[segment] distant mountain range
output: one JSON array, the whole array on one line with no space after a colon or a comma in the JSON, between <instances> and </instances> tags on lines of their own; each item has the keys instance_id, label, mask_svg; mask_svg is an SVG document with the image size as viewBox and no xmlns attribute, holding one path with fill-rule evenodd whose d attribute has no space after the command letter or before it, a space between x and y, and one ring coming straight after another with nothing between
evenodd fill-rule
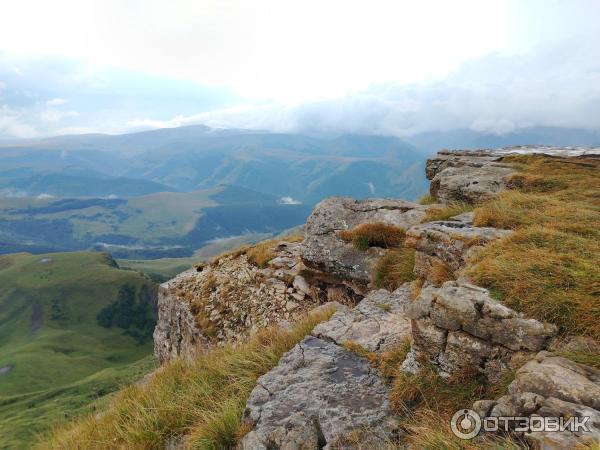
<instances>
[{"instance_id":1,"label":"distant mountain range","mask_svg":"<svg viewBox=\"0 0 600 450\"><path fill-rule=\"evenodd\" d=\"M357 135L321 136L257 131L212 129L204 126L189 126L113 136L100 134L65 136L0 144L0 253L66 251L89 249L107 250L122 258L188 257L197 249L215 239L254 233L278 233L287 228L303 223L315 203L328 196L345 195L357 198L382 197L417 199L427 188L423 167L426 157L443 148L471 148L494 147L513 144L600 145L600 135L594 132L559 128L530 128L499 136L463 130L424 133L407 138Z\"/></svg>"}]
</instances>

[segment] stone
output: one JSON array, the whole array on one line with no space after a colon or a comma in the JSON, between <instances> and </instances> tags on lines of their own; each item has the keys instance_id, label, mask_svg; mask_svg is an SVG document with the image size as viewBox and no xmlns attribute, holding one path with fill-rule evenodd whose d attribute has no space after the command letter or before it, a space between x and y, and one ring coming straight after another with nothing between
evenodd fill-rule
<instances>
[{"instance_id":1,"label":"stone","mask_svg":"<svg viewBox=\"0 0 600 450\"><path fill-rule=\"evenodd\" d=\"M462 215L461 220L437 221L429 222L411 227L406 234L406 245L416 249L414 274L430 282L438 283L436 272L431 268L440 264L452 278L458 278L460 270L465 267L469 259L487 244L497 239L510 235L512 231L488 227L475 227L469 222L473 219Z\"/></svg>"},{"instance_id":2,"label":"stone","mask_svg":"<svg viewBox=\"0 0 600 450\"><path fill-rule=\"evenodd\" d=\"M487 378L493 381L501 378L503 372L519 361L530 358L534 353L545 348L558 330L554 325L542 323L536 320L524 318L522 314L516 312L490 297L488 290L470 284L463 280L446 282L440 288L430 285L423 288L419 296L406 309L406 316L412 320L411 327L413 340L410 358L403 367L408 371L413 372L418 369L418 361L428 360L438 367L442 376L473 367L485 374Z\"/></svg>"},{"instance_id":3,"label":"stone","mask_svg":"<svg viewBox=\"0 0 600 450\"><path fill-rule=\"evenodd\" d=\"M524 436L533 445L541 449L551 449L574 448L600 441L600 370L559 357L547 352L541 352L515 372L515 379L509 387L507 394L494 401L484 400L476 402L473 407L482 417L491 416L530 417L537 416L546 417L579 418L588 417L587 424L591 428L589 432L581 430L577 432L563 431L526 432Z\"/></svg>"},{"instance_id":4,"label":"stone","mask_svg":"<svg viewBox=\"0 0 600 450\"><path fill-rule=\"evenodd\" d=\"M391 413L389 403L389 388L365 359L333 343L309 335L285 355L274 369L260 377L247 402L243 420L252 429L242 440L239 446L241 450L265 450L273 448L302 449L332 449L334 444L355 430L369 430L371 434L368 441L371 448L384 448L386 441L392 438L396 425ZM348 445L343 448L354 448Z\"/></svg>"},{"instance_id":5,"label":"stone","mask_svg":"<svg viewBox=\"0 0 600 450\"><path fill-rule=\"evenodd\" d=\"M385 253L384 249L373 247L365 251L356 249L353 244L344 241L337 235L340 230L350 230L361 224L380 222L406 229L421 222L428 207L407 201L378 199L356 200L345 197L331 197L320 202L314 209L307 221L305 229L305 239L302 246L302 260L308 268L321 273L334 280L345 283L357 293L363 295L367 293L373 267L377 260Z\"/></svg>"},{"instance_id":6,"label":"stone","mask_svg":"<svg viewBox=\"0 0 600 450\"><path fill-rule=\"evenodd\" d=\"M410 284L406 283L392 293L382 289L370 292L354 309L345 308L337 310L330 320L316 326L312 333L315 336L325 340L329 340L339 345L352 342L372 352L384 351L410 338L410 322L405 316L404 312L410 301Z\"/></svg>"}]
</instances>

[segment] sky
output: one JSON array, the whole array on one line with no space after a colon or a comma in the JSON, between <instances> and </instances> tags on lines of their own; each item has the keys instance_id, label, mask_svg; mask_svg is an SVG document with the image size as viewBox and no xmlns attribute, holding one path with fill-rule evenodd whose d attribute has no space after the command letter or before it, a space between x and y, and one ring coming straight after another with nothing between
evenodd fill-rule
<instances>
[{"instance_id":1,"label":"sky","mask_svg":"<svg viewBox=\"0 0 600 450\"><path fill-rule=\"evenodd\" d=\"M117 133L200 123L220 127L256 128L285 131L370 133L403 136L428 131L466 129L501 135L530 125L600 129L600 0L456 0L450 1L258 0L52 0L0 0L0 139L41 137L50 135L95 132Z\"/></svg>"}]
</instances>

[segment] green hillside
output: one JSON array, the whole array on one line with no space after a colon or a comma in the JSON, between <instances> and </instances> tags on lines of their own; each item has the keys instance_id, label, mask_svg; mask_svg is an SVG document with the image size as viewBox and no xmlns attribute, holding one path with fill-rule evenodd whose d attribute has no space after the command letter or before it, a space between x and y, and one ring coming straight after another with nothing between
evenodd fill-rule
<instances>
[{"instance_id":1,"label":"green hillside","mask_svg":"<svg viewBox=\"0 0 600 450\"><path fill-rule=\"evenodd\" d=\"M132 324L127 331L115 322L109 329L98 324L97 315L101 310L112 311L118 305L128 302L143 311L146 328L151 326L155 297L155 285L146 277L134 271L119 269L108 254L82 253L42 254L44 255L13 254L0 257L0 437L0 449L28 448L36 433L44 431L54 424L72 416L90 410L91 402L115 390L122 384L148 372L153 365L151 339L141 337ZM124 298L123 292L128 293L130 298Z\"/></svg>"}]
</instances>

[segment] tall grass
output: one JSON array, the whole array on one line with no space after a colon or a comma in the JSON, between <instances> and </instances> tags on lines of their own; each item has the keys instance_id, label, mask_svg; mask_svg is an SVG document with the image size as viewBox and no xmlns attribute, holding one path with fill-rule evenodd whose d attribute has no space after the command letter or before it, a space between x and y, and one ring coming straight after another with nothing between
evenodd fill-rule
<instances>
[{"instance_id":1,"label":"tall grass","mask_svg":"<svg viewBox=\"0 0 600 450\"><path fill-rule=\"evenodd\" d=\"M509 306L537 319L550 321L560 326L562 332L595 336L600 335L600 224L600 161L593 159L568 160L538 156L508 158L521 169L512 179L513 190L508 190L474 210L474 223L479 226L490 226L513 229L515 233L508 238L496 241L485 248L466 272L475 282L488 288Z\"/></svg>"},{"instance_id":2,"label":"tall grass","mask_svg":"<svg viewBox=\"0 0 600 450\"><path fill-rule=\"evenodd\" d=\"M196 449L229 449L236 443L236 437L243 433L240 422L246 401L259 376L267 372L277 364L281 356L306 336L316 324L331 317L333 308L312 314L288 331L270 328L259 332L246 343L237 346L231 345L213 349L201 354L192 361L176 360L159 369L145 384L129 386L118 394L107 409L96 416L91 415L71 424L57 429L49 436L38 443L39 449L136 449L163 448L168 440L183 434L187 435L186 446Z\"/></svg>"},{"instance_id":3,"label":"tall grass","mask_svg":"<svg viewBox=\"0 0 600 450\"><path fill-rule=\"evenodd\" d=\"M399 248L390 250L383 256L378 261L373 272L373 285L377 288L383 288L392 291L396 289L404 283L415 279L414 271L415 255L415 250L410 248Z\"/></svg>"}]
</instances>

